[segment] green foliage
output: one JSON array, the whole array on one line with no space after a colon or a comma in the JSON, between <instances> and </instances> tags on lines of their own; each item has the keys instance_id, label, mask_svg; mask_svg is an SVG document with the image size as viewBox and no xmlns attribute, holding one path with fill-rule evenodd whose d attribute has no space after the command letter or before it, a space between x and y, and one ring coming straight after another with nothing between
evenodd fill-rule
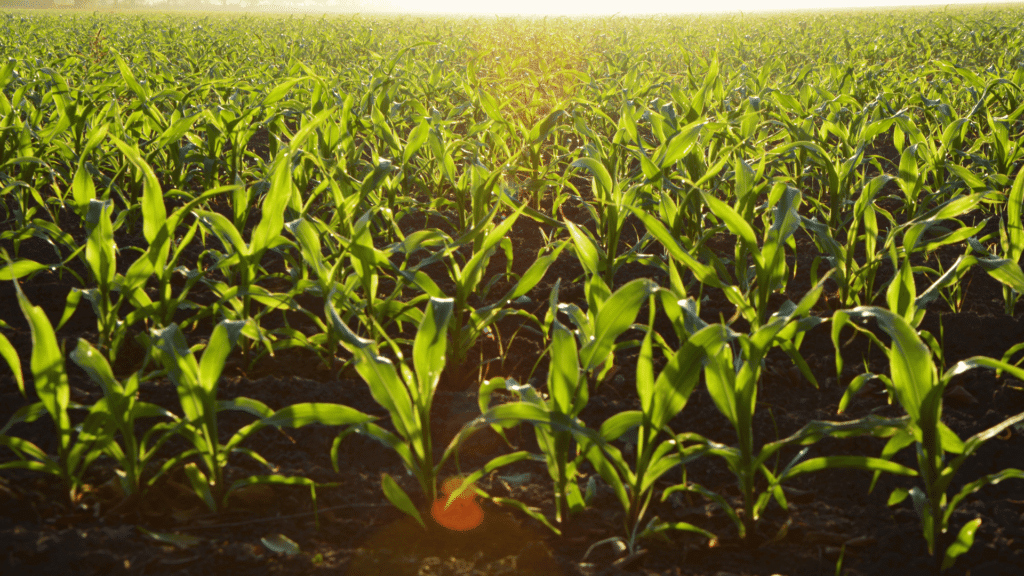
<instances>
[{"instance_id":1,"label":"green foliage","mask_svg":"<svg viewBox=\"0 0 1024 576\"><path fill-rule=\"evenodd\" d=\"M906 423L890 438L882 452L882 458L889 460L903 449L912 446L916 448L919 475L923 485L909 490L898 488L890 496L888 505L895 505L911 496L930 554L936 555L941 571L951 567L956 557L967 551L973 543L973 534L981 520L971 521L963 527L955 541L950 542L947 533L951 515L963 500L984 486L1012 478L1024 479L1024 471L1011 467L967 483L953 498L947 498L947 490L961 465L986 442L1010 427L1024 421L1024 413L1013 416L963 441L941 419L944 391L952 378L975 368L989 368L1006 371L1019 378L1024 377L1024 370L1001 361L979 356L960 361L940 376L932 360L930 351L905 318L888 310L874 307L859 307L848 311L836 311L833 327L833 342L837 341L839 333L844 326L850 325L867 334L882 347L875 335L852 323L856 318L873 317L892 340L892 345L886 348L890 365L890 377L879 376L907 413ZM857 379L850 387L840 405L841 411L851 395L867 379Z\"/></svg>"},{"instance_id":2,"label":"green foliage","mask_svg":"<svg viewBox=\"0 0 1024 576\"><path fill-rule=\"evenodd\" d=\"M308 487L315 502L317 482L278 475L246 442L262 427L340 426L331 456L337 469L341 439L356 431L394 450L429 500L436 496L436 477L469 435L484 427L532 426L542 453L501 454L468 474L462 490L489 472L527 460L545 462L554 487L553 512L507 498L493 498L559 531L566 518L591 502L576 482L590 465L612 489L624 513L624 534L613 539L634 553L641 538L676 529L711 535L689 523L645 516L664 474L708 456L722 459L736 478L742 504L685 479L660 494L686 491L709 498L747 535L771 500L787 508L782 483L801 474L837 467L919 476L921 486L890 497L914 499L930 549L943 570L973 544L977 520L947 536L951 511L978 488L1023 474L1014 468L985 474L948 499L949 483L966 457L1021 415L963 441L941 422L942 391L953 376L980 366L1021 375L1009 359L1021 346L1010 342L1002 361L973 357L946 369L941 340L918 328L938 296L960 311L973 273L983 271L1002 285L1004 311L1012 316L1023 290L1022 250L1024 72L1018 8L978 10L816 14L800 22L785 14L640 21L620 19L441 21L436 19L203 17L200 23L169 14L0 14L0 243L5 255L0 280L13 280L32 341L30 356L21 356L16 330L3 324L0 351L22 396L32 399L0 429L0 442L11 451L0 467L35 470L58 477L74 501L94 460L111 457L125 495L136 496L165 474L180 471L210 510L221 511L232 491L258 482ZM867 380L880 378L907 416L808 423L787 438L759 442L752 431L765 357L777 347L812 385L818 382L799 350L805 334L830 318L835 349L843 326L853 326L889 354L889 374L859 374L840 402L841 412ZM309 403L273 408L248 398L219 399L218 382L241 337L241 355L248 366L291 347L313 351L327 369L352 367L390 417L391 430L345 405ZM501 369L478 387L480 413L436 459L429 417L441 373L482 373L500 361L520 330L540 335L547 380L521 385ZM635 349L638 409L613 415L595 430L578 418L602 384ZM77 343L69 355L103 393L90 407L71 403L61 332L86 298L97 330ZM668 426L701 384L737 434L734 446ZM811 455L815 441L869 434L890 439L880 458ZM20 291L40 278L72 287L55 324ZM54 423L54 455L15 435L19 425L47 417ZM167 378L177 389L179 407L157 407L139 398L140 383ZM425 526L418 504L391 475L383 474L384 497ZM227 483L224 474L239 453L253 458L270 472ZM253 420L225 437L217 415L224 410L247 412ZM153 454L177 434L190 446L156 468ZM732 307L713 325L701 320L701 304L713 299ZM911 445L918 451L916 471L890 460ZM875 317L892 344L852 322ZM476 357L485 338L497 342L498 358ZM798 451L787 467L769 466L785 448ZM615 444L636 433L635 460ZM811 290L796 304L786 298L809 278ZM142 358L124 357L125 342L144 345ZM517 401L491 406L498 389Z\"/></svg>"},{"instance_id":3,"label":"green foliage","mask_svg":"<svg viewBox=\"0 0 1024 576\"><path fill-rule=\"evenodd\" d=\"M43 472L57 477L68 492L70 501L75 502L83 482L83 477L92 462L103 453L103 449L110 440L110 421L108 407L101 402L89 407L74 406L70 400L70 389L63 355L51 323L41 308L31 304L15 280L15 287L20 308L28 323L32 337L30 368L38 401L16 411L0 431L0 444L12 450L17 458L0 464L0 469L19 468ZM30 441L6 434L14 425L32 422L43 416L49 416L54 424L57 440L57 455L51 456ZM88 413L80 427L72 427L69 410L83 407ZM20 361L15 354L8 352L4 355L14 373L21 373ZM3 344L9 349L6 339Z\"/></svg>"}]
</instances>

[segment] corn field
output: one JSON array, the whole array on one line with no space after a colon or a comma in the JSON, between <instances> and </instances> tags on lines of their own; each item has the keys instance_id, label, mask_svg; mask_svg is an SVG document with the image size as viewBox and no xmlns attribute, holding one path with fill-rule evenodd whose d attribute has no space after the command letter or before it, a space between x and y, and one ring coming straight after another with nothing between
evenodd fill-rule
<instances>
[{"instance_id":1,"label":"corn field","mask_svg":"<svg viewBox=\"0 0 1024 576\"><path fill-rule=\"evenodd\" d=\"M1000 7L628 18L469 18L0 12L0 426L0 566L14 574L682 574L1019 574L1024 568L1024 271L1024 150L1024 11Z\"/></svg>"}]
</instances>

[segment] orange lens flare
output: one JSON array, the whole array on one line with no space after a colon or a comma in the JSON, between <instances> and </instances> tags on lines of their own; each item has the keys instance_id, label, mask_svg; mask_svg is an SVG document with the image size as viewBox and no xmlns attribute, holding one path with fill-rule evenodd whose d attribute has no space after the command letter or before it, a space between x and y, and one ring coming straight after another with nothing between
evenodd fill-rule
<instances>
[{"instance_id":1,"label":"orange lens flare","mask_svg":"<svg viewBox=\"0 0 1024 576\"><path fill-rule=\"evenodd\" d=\"M446 480L442 486L443 497L435 500L431 508L431 515L438 524L452 530L461 531L467 531L477 527L482 523L484 513L482 509L475 501L475 495L472 485L452 502L450 506L445 506L450 494L461 485L462 479L458 477L451 477Z\"/></svg>"}]
</instances>

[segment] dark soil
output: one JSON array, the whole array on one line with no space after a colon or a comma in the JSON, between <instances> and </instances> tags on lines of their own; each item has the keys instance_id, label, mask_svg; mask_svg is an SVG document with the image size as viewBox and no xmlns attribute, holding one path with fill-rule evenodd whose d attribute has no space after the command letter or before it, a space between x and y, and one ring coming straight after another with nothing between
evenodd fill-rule
<instances>
[{"instance_id":1,"label":"dark soil","mask_svg":"<svg viewBox=\"0 0 1024 576\"><path fill-rule=\"evenodd\" d=\"M704 538L679 532L641 542L646 554L615 564L624 555L603 544L582 561L591 544L624 533L621 508L602 481L591 507L563 523L561 537L517 510L484 501L485 521L476 529L460 534L431 523L427 502L418 502L428 523L426 531L386 501L380 487L381 473L391 474L414 498L420 489L395 455L370 439L353 434L341 443L337 473L328 456L339 429L313 424L300 429L262 429L245 443L275 465L278 474L308 477L319 483L315 510L308 488L263 486L238 493L227 511L213 516L197 501L180 469L152 488L142 501L122 506L111 483L113 463L101 457L87 474L91 487L74 506L52 478L33 472L6 469L0 476L0 573L21 575L200 574L474 575L727 574L747 575L932 574L934 566L909 499L891 508L885 503L893 488L914 486L913 479L884 475L870 493L871 473L837 470L802 476L788 484L789 513L771 503L753 535L741 541L724 512L697 496L653 500L646 516L693 523L720 536L711 546ZM754 424L758 444L789 435L809 421L855 418L872 413L899 417L901 408L888 404L884 390L870 387L855 398L844 416L835 414L847 382L866 369L887 372L885 354L858 336L843 347L844 372L838 378L828 322L806 335L801 350L820 385L816 390L778 349L769 355L760 385ZM354 370L325 365L310 351L289 348L250 365L234 353L219 388L220 398L251 397L276 409L299 402L338 402L388 420ZM500 375L545 383L544 339L513 316L473 349L465 366L449 368L435 400L432 418L435 445L443 447L478 412L476 382ZM1021 312L1010 318L1003 313L1001 287L977 268L963 278L969 292L958 313L940 299L932 303L921 327L938 337L941 325L946 366L975 354L998 358L1024 338ZM972 548L948 574L1024 574L1024 482L1008 481L973 494L952 517L952 531L974 518L983 519ZM959 377L946 400L943 419L962 439L1024 410L1024 382L978 369ZM528 462L490 473L478 485L491 496L516 498L553 519L552 483L543 464ZM595 387L581 419L594 429L615 412L638 408L634 379L637 349L623 350L608 377ZM951 488L1008 467L1024 468L1024 432L1012 429L987 444L962 467ZM561 278L559 301L586 306L578 261L567 249L521 308L542 318L550 291ZM677 432L692 431L730 445L736 435L700 386L670 426ZM498 455L517 449L538 450L532 430L520 427L508 435L511 448L491 432L475 435L461 451L460 468L469 472ZM21 285L26 295L56 322L61 316L72 277L43 272ZM27 372L31 340L11 283L0 284L0 316ZM734 479L722 462L707 457L688 466L686 476L740 504ZM543 226L523 218L513 230L514 271L522 272L544 245ZM884 439L826 440L812 446L810 456L833 454L879 455ZM69 351L80 336L94 342L96 322L85 301L57 334ZM811 285L808 270L816 250L802 231L798 239L798 269L784 296L796 302ZM142 383L141 398L180 413L174 386L161 377ZM10 431L55 454L53 427L46 418ZM90 404L102 396L96 385L69 360L73 401ZM0 378L0 422L26 403L7 370ZM701 314L708 323L730 318L735 310L718 291L705 290ZM635 262L619 269L616 285L644 276L666 285L666 274ZM240 455L231 461L228 482L259 472L260 467ZM273 551L260 540L284 534L302 550L293 556ZM116 369L123 375L137 367L145 350L128 344ZM53 249L32 239L21 246L22 256L52 262ZM223 440L253 418L225 412L219 422ZM817 305L816 314L827 318L834 308L834 292ZM655 326L674 345L674 333L664 317ZM582 223L585 214L567 203L562 214ZM679 472L669 473L658 484L659 489L681 482ZM769 467L784 466L796 451L784 451ZM190 537L160 542L145 531ZM505 270L504 256L494 257L491 274ZM198 342L210 327L199 324L189 338ZM186 448L182 441L165 446L168 457ZM915 467L912 453L904 451L898 461ZM642 226L629 223L626 236L642 234ZM731 256L731 239L715 252ZM883 285L893 272L883 268L877 285ZM956 253L938 255L947 266ZM581 485L594 473L586 464ZM403 225L421 226L412 215ZM500 283L490 297L505 291ZM13 456L4 449L0 462Z\"/></svg>"}]
</instances>

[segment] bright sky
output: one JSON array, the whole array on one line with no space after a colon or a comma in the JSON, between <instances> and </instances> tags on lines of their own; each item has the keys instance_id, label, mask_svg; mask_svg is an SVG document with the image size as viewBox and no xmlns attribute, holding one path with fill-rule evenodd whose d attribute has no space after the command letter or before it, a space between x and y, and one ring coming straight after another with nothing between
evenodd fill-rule
<instances>
[{"instance_id":1,"label":"bright sky","mask_svg":"<svg viewBox=\"0 0 1024 576\"><path fill-rule=\"evenodd\" d=\"M493 14L558 14L573 15L596 14L647 14L754 11L815 9L820 10L855 7L981 4L993 4L992 0L956 0L945 2L938 0L705 0L644 0L640 1L604 0L363 0L363 6L376 5L379 10L391 12L424 13Z\"/></svg>"}]
</instances>

